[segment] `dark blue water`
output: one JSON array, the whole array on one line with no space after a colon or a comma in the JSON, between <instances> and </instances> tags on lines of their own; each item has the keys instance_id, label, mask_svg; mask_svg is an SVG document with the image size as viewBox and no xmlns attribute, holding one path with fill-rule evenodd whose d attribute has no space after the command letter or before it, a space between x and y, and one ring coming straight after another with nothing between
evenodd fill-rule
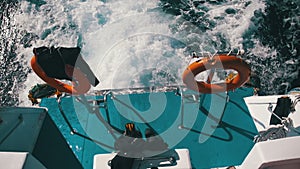
<instances>
[{"instance_id":1,"label":"dark blue water","mask_svg":"<svg viewBox=\"0 0 300 169\"><path fill-rule=\"evenodd\" d=\"M299 61L300 39L299 30L300 2L296 0L269 0L265 1L264 6L258 7L251 13L250 22L248 19L245 23L251 22L242 33L242 41L238 42L239 46L233 44L226 34L234 36L235 23L229 19L233 18L238 19L247 14L242 12L258 1L235 2L224 0L196 0L192 1L184 0L160 0L151 11L159 11L167 15L175 16L181 20L170 26L170 30L175 34L180 33L180 29L187 23L192 24L197 30L197 35L209 34L206 39L201 45L209 44L209 48L201 49L210 51L212 49L220 51L226 51L234 49L244 49L246 53L243 58L249 61L252 71L255 76L255 86L260 88L260 92L267 95L276 94L282 94L292 88L300 85ZM9 0L0 1L0 21L1 27L0 36L0 75L1 79L0 86L0 100L1 106L16 106L25 103L21 100L26 100L26 81L31 70L28 64L29 60L24 51L31 51L33 46L42 45L42 40L59 45L55 40L51 39L51 35L59 31L61 35L75 36L76 41L75 45L84 45L81 32L70 11L75 6L67 6L68 2L63 2L64 8L62 14L65 12L68 24L54 26L50 29L45 29L39 34L30 30L26 30L26 25L20 25L18 21L19 17L22 13L31 14L31 16L41 17L39 12L43 12L46 16L52 9L50 8L45 11L44 6L50 2L39 0L29 0L25 1ZM105 7L113 2L107 1L95 1L91 2L87 1L78 1L78 5L89 5L94 6L100 3L97 14L99 29L110 21L112 15L117 12L107 10ZM186 44L184 48L186 55L199 49L199 42L195 48L194 41ZM220 25L231 25L232 29L217 31ZM133 11L143 10L138 3ZM223 13L219 15L213 13L217 9ZM47 22L57 22L58 18L53 18ZM25 4L28 6L25 9L20 7ZM166 80L170 79L173 84L174 79L166 77ZM239 8L236 8L235 4L239 4ZM240 21L239 26L244 24ZM120 8L125 5L121 3ZM173 47L179 47L175 45Z\"/></svg>"},{"instance_id":2,"label":"dark blue water","mask_svg":"<svg viewBox=\"0 0 300 169\"><path fill-rule=\"evenodd\" d=\"M21 43L20 39L23 36L21 31L17 27L14 23L14 15L18 9L18 1L11 0L6 2L5 0L0 2L0 63L0 100L1 106L15 106L19 104L19 90L22 89L24 81L26 80L27 75L29 71L29 67L27 65L27 61L21 58L18 58L16 49Z\"/></svg>"}]
</instances>

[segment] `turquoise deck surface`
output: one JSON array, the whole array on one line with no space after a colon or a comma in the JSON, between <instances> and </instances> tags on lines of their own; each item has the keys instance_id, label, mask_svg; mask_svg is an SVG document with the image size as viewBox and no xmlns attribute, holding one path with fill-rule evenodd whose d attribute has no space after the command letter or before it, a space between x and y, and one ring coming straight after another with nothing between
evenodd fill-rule
<instances>
[{"instance_id":1,"label":"turquoise deck surface","mask_svg":"<svg viewBox=\"0 0 300 169\"><path fill-rule=\"evenodd\" d=\"M145 128L152 126L161 135L171 148L188 148L190 152L191 161L194 168L198 169L241 164L244 159L254 144L252 140L257 131L243 98L253 94L252 89L246 88L241 88L233 92L228 92L228 100L225 93L209 95L201 95L200 100L194 100L190 98L182 100L181 94L177 91L155 92L145 92L126 94L118 94L108 95L105 105L102 103L102 107L107 106L107 113L104 108L99 109L102 116L114 126L122 129L127 122L134 121L137 127L143 132ZM89 113L84 105L80 102L76 101L74 97L63 97L61 103L63 110L71 123L73 128L79 132L109 146L113 146L114 139L105 127L93 113ZM59 111L57 101L53 98L42 99L40 107L47 107L50 115L64 135L73 151L86 169L92 169L93 163L93 155L101 153L106 153L113 150L99 145L91 141L70 133L70 130ZM100 94L99 96L87 96L88 100L103 98ZM148 121L148 126L142 120Z\"/></svg>"}]
</instances>

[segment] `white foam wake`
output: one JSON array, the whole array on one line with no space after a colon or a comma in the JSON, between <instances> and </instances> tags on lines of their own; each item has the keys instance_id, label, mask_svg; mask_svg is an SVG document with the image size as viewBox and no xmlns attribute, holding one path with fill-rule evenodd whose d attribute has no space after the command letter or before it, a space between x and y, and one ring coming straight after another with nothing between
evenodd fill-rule
<instances>
[{"instance_id":1,"label":"white foam wake","mask_svg":"<svg viewBox=\"0 0 300 169\"><path fill-rule=\"evenodd\" d=\"M84 2L77 0L71 1L51 0L42 5L35 5L25 1L21 1L20 14L16 16L16 21L20 28L38 37L31 43L32 47L43 46L81 46L83 56L102 83L92 90L112 88L119 88L138 87L156 85L167 85L182 84L181 75L189 62L186 58L185 47L191 45L200 46L211 46L206 39L214 39L217 33L221 33L226 35L230 42L232 47L241 47L242 35L243 31L247 28L254 10L260 7L262 3L258 0L245 7L245 2L229 2L225 3L221 6L214 5L209 6L210 10L207 14L212 18L219 16L224 17L213 30L203 34L196 26L185 21L179 17L171 16L161 11L158 7L158 0L153 1L141 0L140 1L130 0L125 1L115 0L104 2L97 0L88 0ZM27 87L20 93L20 99L29 104L27 100L27 94L30 88L37 83L43 83L36 75L32 73L25 84ZM32 55L32 48L26 48L19 46L18 52L26 57L25 59L29 62ZM237 15L224 14L224 10L229 7L237 9ZM174 25L178 26L174 32Z\"/></svg>"}]
</instances>

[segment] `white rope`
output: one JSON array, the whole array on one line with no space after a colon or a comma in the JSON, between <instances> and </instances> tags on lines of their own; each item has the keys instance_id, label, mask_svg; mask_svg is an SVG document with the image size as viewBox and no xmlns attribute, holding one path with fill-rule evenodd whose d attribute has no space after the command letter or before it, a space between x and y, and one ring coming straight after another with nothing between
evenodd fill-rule
<instances>
[{"instance_id":1,"label":"white rope","mask_svg":"<svg viewBox=\"0 0 300 169\"><path fill-rule=\"evenodd\" d=\"M283 127L279 126L273 126L268 129L264 131L260 131L259 134L254 137L254 142L258 142L270 140L281 138L287 137L286 136L286 132Z\"/></svg>"},{"instance_id":2,"label":"white rope","mask_svg":"<svg viewBox=\"0 0 300 169\"><path fill-rule=\"evenodd\" d=\"M286 137L288 132L292 130L297 132L298 131L294 128L292 119L288 117L286 119L285 116L281 122L283 124L273 125L272 125L267 129L263 131L260 131L258 135L254 137L254 142L259 142L264 141L277 139L281 138L285 138Z\"/></svg>"},{"instance_id":3,"label":"white rope","mask_svg":"<svg viewBox=\"0 0 300 169\"><path fill-rule=\"evenodd\" d=\"M268 108L269 112L281 121L281 124L276 125L272 125L267 129L259 132L259 134L254 137L254 142L259 142L264 141L277 139L286 137L288 132L294 132L300 135L300 131L298 130L294 127L292 119L288 117L285 117L281 118L275 114L272 110L272 104L269 104ZM296 96L296 98L292 103L291 108L291 112L294 112L296 104L300 101L300 96Z\"/></svg>"}]
</instances>

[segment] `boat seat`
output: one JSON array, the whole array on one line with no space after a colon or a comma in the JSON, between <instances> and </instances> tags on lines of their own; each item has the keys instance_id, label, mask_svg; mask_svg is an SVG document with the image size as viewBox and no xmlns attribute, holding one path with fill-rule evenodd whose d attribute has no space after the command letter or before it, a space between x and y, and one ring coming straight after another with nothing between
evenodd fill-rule
<instances>
[{"instance_id":1,"label":"boat seat","mask_svg":"<svg viewBox=\"0 0 300 169\"><path fill-rule=\"evenodd\" d=\"M137 159L135 160L133 168L136 169L144 169L153 167L157 167L160 169L192 169L191 163L190 161L189 150L187 149L176 149L173 151L168 151L159 155L157 155L152 157L148 157L141 159ZM98 154L94 156L94 162L93 169L110 169L110 162L114 157L117 153L109 153L107 154Z\"/></svg>"},{"instance_id":2,"label":"boat seat","mask_svg":"<svg viewBox=\"0 0 300 169\"><path fill-rule=\"evenodd\" d=\"M300 139L299 134L294 131L290 131L287 133L287 137L284 138L272 139L255 143L255 144L242 163L242 164L234 167L237 169L300 169L300 151L299 147ZM272 115L268 109L270 105L276 106L278 98L282 97L282 95L276 95L274 96L253 96L244 98L254 122L258 132L266 131L270 126L271 128L270 121ZM293 120L294 127L298 130L300 129L300 124L299 111L291 113L287 116ZM298 103L295 108L296 110L300 110L300 104ZM288 96L294 101L296 97L292 95ZM228 167L220 168L217 169L225 169Z\"/></svg>"},{"instance_id":3,"label":"boat seat","mask_svg":"<svg viewBox=\"0 0 300 169\"><path fill-rule=\"evenodd\" d=\"M277 169L282 169L280 168L289 169L298 169L300 165L300 152L298 146L300 142L300 137L289 137L285 138L273 140L272 140L256 143L244 161L241 166L237 168L248 169L260 168Z\"/></svg>"},{"instance_id":4,"label":"boat seat","mask_svg":"<svg viewBox=\"0 0 300 169\"><path fill-rule=\"evenodd\" d=\"M7 152L1 151L0 154L0 164L1 164L0 168L13 169L46 169L46 167L39 161L33 156L28 152Z\"/></svg>"},{"instance_id":5,"label":"boat seat","mask_svg":"<svg viewBox=\"0 0 300 169\"><path fill-rule=\"evenodd\" d=\"M247 156L241 165L235 166L236 169L299 169L300 163L300 152L298 146L300 141L300 137L288 137L274 140L270 140L256 143ZM210 168L213 169L228 169L228 167L219 167L217 168Z\"/></svg>"},{"instance_id":6,"label":"boat seat","mask_svg":"<svg viewBox=\"0 0 300 169\"><path fill-rule=\"evenodd\" d=\"M276 107L277 99L283 96L281 95L276 95L274 96L255 96L244 98L250 113L254 121L254 123L258 131L258 132L263 131L269 128L270 126L270 120L272 115L269 111L268 108L271 103L274 107ZM290 113L288 117L289 117L293 120L293 124L295 128L300 128L300 118L298 118L299 114L297 113ZM292 100L293 102L296 98L296 96L290 95L289 96ZM295 108L296 110L300 109L300 104L298 103ZM292 131L287 135L294 135L296 134Z\"/></svg>"}]
</instances>

